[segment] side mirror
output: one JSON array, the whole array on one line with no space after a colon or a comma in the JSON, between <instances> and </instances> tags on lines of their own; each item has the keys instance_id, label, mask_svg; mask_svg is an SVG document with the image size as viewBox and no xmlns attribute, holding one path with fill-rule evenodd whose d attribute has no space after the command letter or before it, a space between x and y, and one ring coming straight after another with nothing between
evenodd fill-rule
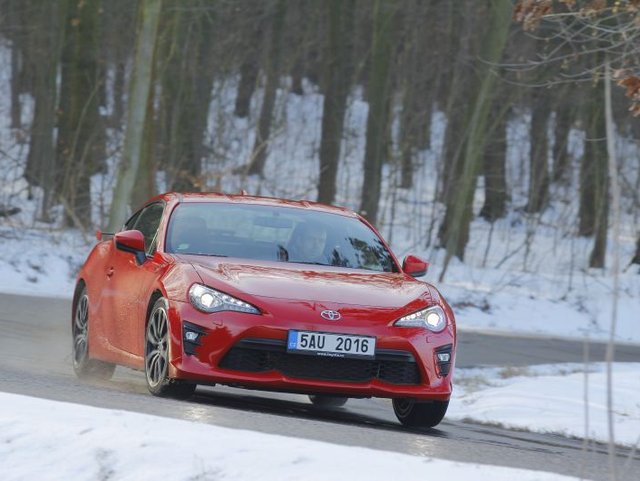
<instances>
[{"instance_id":1,"label":"side mirror","mask_svg":"<svg viewBox=\"0 0 640 481\"><path fill-rule=\"evenodd\" d=\"M146 257L145 252L145 243L143 233L137 230L130 230L124 231L115 234L114 239L116 248L120 250L134 254L139 264L143 263Z\"/></svg>"},{"instance_id":2,"label":"side mirror","mask_svg":"<svg viewBox=\"0 0 640 481\"><path fill-rule=\"evenodd\" d=\"M402 268L405 273L413 277L421 277L426 275L429 265L429 264L418 257L413 255L409 255L404 259Z\"/></svg>"}]
</instances>

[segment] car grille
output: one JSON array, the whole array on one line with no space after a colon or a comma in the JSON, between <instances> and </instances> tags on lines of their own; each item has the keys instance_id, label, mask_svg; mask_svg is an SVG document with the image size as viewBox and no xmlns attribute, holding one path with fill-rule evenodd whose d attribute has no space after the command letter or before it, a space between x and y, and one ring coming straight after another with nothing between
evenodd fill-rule
<instances>
[{"instance_id":1,"label":"car grille","mask_svg":"<svg viewBox=\"0 0 640 481\"><path fill-rule=\"evenodd\" d=\"M238 342L232 347L219 364L220 368L249 372L265 372L275 370L287 376L298 378L351 382L366 382L376 379L389 383L411 385L420 383L421 379L417 364L412 354L406 351L390 350L376 350L375 360L325 357L287 353L285 341L250 338Z\"/></svg>"}]
</instances>

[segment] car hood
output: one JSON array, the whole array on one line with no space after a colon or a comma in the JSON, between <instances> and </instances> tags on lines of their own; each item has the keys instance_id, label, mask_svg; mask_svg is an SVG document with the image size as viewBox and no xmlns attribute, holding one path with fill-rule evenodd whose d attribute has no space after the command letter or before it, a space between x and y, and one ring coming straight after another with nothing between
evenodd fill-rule
<instances>
[{"instance_id":1,"label":"car hood","mask_svg":"<svg viewBox=\"0 0 640 481\"><path fill-rule=\"evenodd\" d=\"M194 266L204 283L212 287L224 289L226 285L230 294L245 293L258 297L275 298L296 301L311 301L347 305L386 308L400 308L419 299L431 301L429 285L409 277L402 273L381 273L326 266L307 266L299 264L286 264L270 262L236 260L190 255L181 255L182 260L189 262Z\"/></svg>"}]
</instances>

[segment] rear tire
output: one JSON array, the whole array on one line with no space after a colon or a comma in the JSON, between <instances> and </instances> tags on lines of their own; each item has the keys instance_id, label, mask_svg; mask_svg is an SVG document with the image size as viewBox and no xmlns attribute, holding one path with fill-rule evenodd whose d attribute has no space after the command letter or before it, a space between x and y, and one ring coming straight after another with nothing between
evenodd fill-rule
<instances>
[{"instance_id":1,"label":"rear tire","mask_svg":"<svg viewBox=\"0 0 640 481\"><path fill-rule=\"evenodd\" d=\"M309 398L313 405L321 407L341 407L345 405L349 398L339 396L317 395L309 395Z\"/></svg>"},{"instance_id":2,"label":"rear tire","mask_svg":"<svg viewBox=\"0 0 640 481\"><path fill-rule=\"evenodd\" d=\"M115 370L115 365L110 363L89 358L89 339L88 335L89 325L89 300L86 288L84 286L77 299L73 315L72 334L72 362L74 371L77 377L81 379L88 379L107 380L111 379Z\"/></svg>"},{"instance_id":3,"label":"rear tire","mask_svg":"<svg viewBox=\"0 0 640 481\"><path fill-rule=\"evenodd\" d=\"M194 392L196 388L196 384L170 378L168 374L169 358L169 336L168 303L164 298L159 298L155 303L150 314L145 331L145 353L144 357L145 371L145 377L149 392L155 396L188 399Z\"/></svg>"},{"instance_id":4,"label":"rear tire","mask_svg":"<svg viewBox=\"0 0 640 481\"><path fill-rule=\"evenodd\" d=\"M439 424L445 416L448 407L449 401L419 401L409 398L398 398L392 400L394 412L399 421L405 426L410 427L433 427Z\"/></svg>"}]
</instances>

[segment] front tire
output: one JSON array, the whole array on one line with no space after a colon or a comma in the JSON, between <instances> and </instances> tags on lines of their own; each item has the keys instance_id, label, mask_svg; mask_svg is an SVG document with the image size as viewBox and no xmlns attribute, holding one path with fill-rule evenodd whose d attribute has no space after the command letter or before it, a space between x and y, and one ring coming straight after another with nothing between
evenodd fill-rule
<instances>
[{"instance_id":1,"label":"front tire","mask_svg":"<svg viewBox=\"0 0 640 481\"><path fill-rule=\"evenodd\" d=\"M190 397L196 389L196 384L170 378L168 373L169 359L169 334L168 303L164 298L160 298L155 303L151 311L145 331L145 353L144 358L146 382L150 393L156 396L183 399Z\"/></svg>"},{"instance_id":2,"label":"front tire","mask_svg":"<svg viewBox=\"0 0 640 481\"><path fill-rule=\"evenodd\" d=\"M392 400L394 412L399 421L405 426L410 427L434 427L440 423L444 417L448 407L449 401L419 401L409 398L397 398Z\"/></svg>"},{"instance_id":3,"label":"front tire","mask_svg":"<svg viewBox=\"0 0 640 481\"><path fill-rule=\"evenodd\" d=\"M320 407L328 407L326 408L340 407L344 406L348 400L348 398L339 396L317 395L309 395L309 398L313 405Z\"/></svg>"},{"instance_id":4,"label":"front tire","mask_svg":"<svg viewBox=\"0 0 640 481\"><path fill-rule=\"evenodd\" d=\"M115 365L113 364L89 358L88 329L89 331L89 300L86 288L84 286L77 300L74 311L74 315L72 327L72 338L73 342L72 351L72 362L74 371L77 377L81 379L88 379L107 380L111 379L115 370Z\"/></svg>"}]
</instances>

